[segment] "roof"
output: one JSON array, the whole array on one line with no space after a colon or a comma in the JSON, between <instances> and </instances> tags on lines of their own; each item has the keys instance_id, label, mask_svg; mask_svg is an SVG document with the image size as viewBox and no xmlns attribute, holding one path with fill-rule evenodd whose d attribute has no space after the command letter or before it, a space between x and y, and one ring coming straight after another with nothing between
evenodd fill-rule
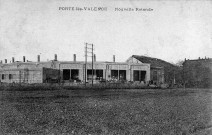
<instances>
[{"instance_id":1,"label":"roof","mask_svg":"<svg viewBox=\"0 0 212 135\"><path fill-rule=\"evenodd\" d=\"M136 58L138 60L143 63L147 63L151 64L152 69L153 68L158 67L178 67L176 66L175 65L160 59L156 58L150 57L139 55L132 55L132 57Z\"/></svg>"},{"instance_id":2,"label":"roof","mask_svg":"<svg viewBox=\"0 0 212 135\"><path fill-rule=\"evenodd\" d=\"M190 60L189 59L184 61L183 64L184 65L186 63L211 63L212 62L212 58L202 59L198 58L200 59L196 59Z\"/></svg>"}]
</instances>

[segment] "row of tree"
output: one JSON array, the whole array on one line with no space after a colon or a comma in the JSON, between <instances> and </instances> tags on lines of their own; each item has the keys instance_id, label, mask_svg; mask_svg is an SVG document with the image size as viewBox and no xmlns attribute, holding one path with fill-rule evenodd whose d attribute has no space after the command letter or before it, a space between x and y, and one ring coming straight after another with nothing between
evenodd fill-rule
<instances>
[{"instance_id":1,"label":"row of tree","mask_svg":"<svg viewBox=\"0 0 212 135\"><path fill-rule=\"evenodd\" d=\"M171 70L175 70L171 72L175 73L175 79L177 84L181 84L185 87L192 87L201 88L211 88L212 86L212 72L209 61L199 60L191 61L187 60L189 61L180 61L177 63L177 67L179 67Z\"/></svg>"}]
</instances>

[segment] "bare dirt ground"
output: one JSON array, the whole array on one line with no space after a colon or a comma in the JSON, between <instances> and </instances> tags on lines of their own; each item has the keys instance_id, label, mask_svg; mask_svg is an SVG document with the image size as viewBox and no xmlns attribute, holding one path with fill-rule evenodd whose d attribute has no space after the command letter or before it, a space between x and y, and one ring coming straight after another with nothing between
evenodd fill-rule
<instances>
[{"instance_id":1,"label":"bare dirt ground","mask_svg":"<svg viewBox=\"0 0 212 135\"><path fill-rule=\"evenodd\" d=\"M96 91L77 90L73 91L69 90L39 91L0 91L0 134L49 134L55 134L72 135L76 134L91 135L114 135L122 135L126 134L137 135L208 135L212 134L212 89L171 89L161 90L157 89L151 90L130 90L103 90Z\"/></svg>"}]
</instances>

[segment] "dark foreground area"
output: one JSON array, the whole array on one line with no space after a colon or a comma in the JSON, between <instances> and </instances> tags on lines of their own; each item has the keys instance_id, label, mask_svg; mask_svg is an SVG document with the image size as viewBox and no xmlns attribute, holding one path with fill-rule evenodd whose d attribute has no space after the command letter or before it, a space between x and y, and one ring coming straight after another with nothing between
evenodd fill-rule
<instances>
[{"instance_id":1,"label":"dark foreground area","mask_svg":"<svg viewBox=\"0 0 212 135\"><path fill-rule=\"evenodd\" d=\"M208 135L212 134L212 89L168 89L164 90L158 89L138 90L140 89L132 90L123 89L125 90L92 90L65 90L43 91L1 91L0 102L0 135L9 134L54 134L73 135L71 134L98 135L100 134L105 135L119 135L129 134L136 135Z\"/></svg>"}]
</instances>

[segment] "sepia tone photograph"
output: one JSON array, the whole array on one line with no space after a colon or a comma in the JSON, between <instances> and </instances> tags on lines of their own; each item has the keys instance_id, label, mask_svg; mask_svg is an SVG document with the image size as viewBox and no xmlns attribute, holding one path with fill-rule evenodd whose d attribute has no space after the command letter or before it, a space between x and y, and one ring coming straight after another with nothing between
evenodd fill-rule
<instances>
[{"instance_id":1,"label":"sepia tone photograph","mask_svg":"<svg viewBox=\"0 0 212 135\"><path fill-rule=\"evenodd\" d=\"M206 0L97 0L0 0L0 135L212 135L212 1Z\"/></svg>"}]
</instances>

